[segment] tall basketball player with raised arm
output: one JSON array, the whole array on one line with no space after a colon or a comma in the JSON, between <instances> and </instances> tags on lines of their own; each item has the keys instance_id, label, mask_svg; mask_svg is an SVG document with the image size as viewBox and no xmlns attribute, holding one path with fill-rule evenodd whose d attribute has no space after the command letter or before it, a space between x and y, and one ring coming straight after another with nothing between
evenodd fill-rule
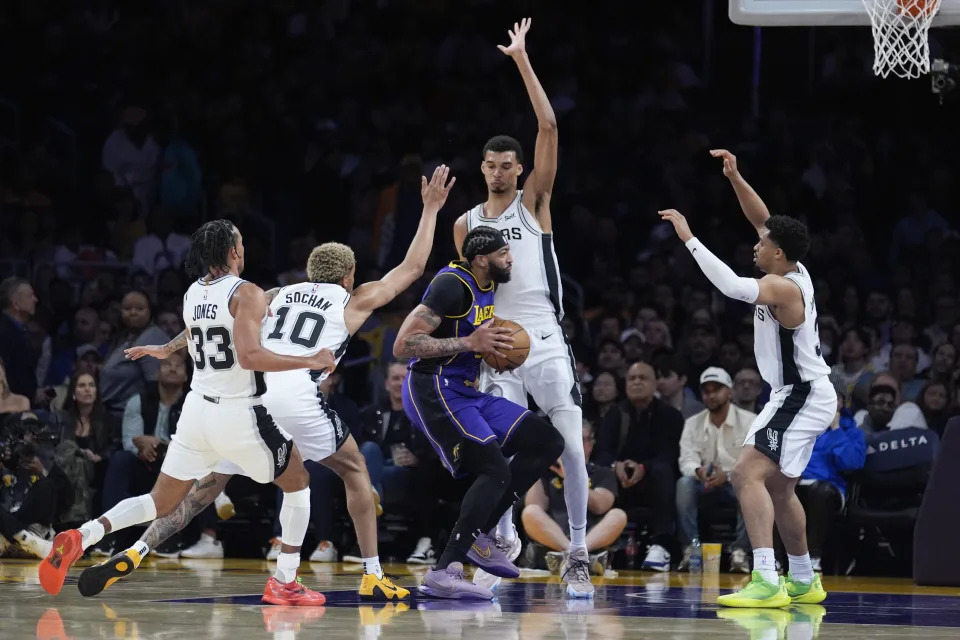
<instances>
[{"instance_id":1,"label":"tall basketball player with raised arm","mask_svg":"<svg viewBox=\"0 0 960 640\"><path fill-rule=\"evenodd\" d=\"M738 172L734 155L725 150L712 150L712 156L723 159L723 172L731 181L743 211L760 236L754 248L755 265L766 274L759 279L738 276L694 237L684 217L674 209L659 212L661 218L670 222L707 278L726 296L755 305L755 357L763 379L772 386L771 398L751 427L734 470L732 479L753 549L754 569L751 582L739 591L718 597L718 605L736 607L784 607L792 603L815 604L826 598L819 576L813 572L807 545L805 513L794 489L810 458L817 437L829 427L836 410L836 393L828 378L830 370L822 357L817 325L817 313L811 275L801 263L811 245L807 229L801 222L783 215L771 216L765 204ZM773 526L775 522L788 553L789 571L786 579L777 577L773 547Z\"/></svg>"},{"instance_id":2,"label":"tall basketball player with raised arm","mask_svg":"<svg viewBox=\"0 0 960 640\"><path fill-rule=\"evenodd\" d=\"M275 482L286 494L280 514L282 547L275 574L266 585L262 601L272 604L319 606L326 600L323 595L305 588L297 579L301 548L309 522L310 504L309 478L298 449L260 403L265 390L264 373L297 370L332 370L335 365L334 354L327 348L303 357L274 353L261 346L260 329L267 316L267 301L262 289L240 278L244 265L244 248L240 231L227 220L211 220L192 235L186 268L198 279L186 290L183 317L189 339L189 351L195 365L191 386L157 481L149 494L123 500L99 518L57 535L51 552L39 566L40 583L48 593L58 594L71 565L105 534L171 514L199 479L207 476L221 460L229 460L258 483ZM141 541L131 559L137 562L149 549Z\"/></svg>"},{"instance_id":3,"label":"tall basketball player with raised arm","mask_svg":"<svg viewBox=\"0 0 960 640\"><path fill-rule=\"evenodd\" d=\"M518 141L502 134L489 140L484 147L481 169L488 187L488 198L455 221L454 240L459 251L469 230L485 225L500 231L510 246L516 263L511 280L496 287L497 316L518 322L527 330L532 345L525 364L512 372L497 373L484 364L481 376L481 389L526 407L528 392L565 439L565 449L561 459L565 473L564 492L569 518L571 547L561 571L570 597L592 597L594 590L589 577L589 560L585 542L587 518L588 480L583 448L581 397L573 356L559 323L563 315L560 275L553 245L550 199L557 170L558 136L556 117L545 92L535 75L525 49L525 37L532 23L528 17L509 31L510 45L497 47L516 62L536 115L538 125L533 168L520 191L517 178L523 173L523 153ZM501 517L495 536L499 548L513 561L521 551L510 510ZM473 581L492 590L499 583L496 577L478 570Z\"/></svg>"}]
</instances>

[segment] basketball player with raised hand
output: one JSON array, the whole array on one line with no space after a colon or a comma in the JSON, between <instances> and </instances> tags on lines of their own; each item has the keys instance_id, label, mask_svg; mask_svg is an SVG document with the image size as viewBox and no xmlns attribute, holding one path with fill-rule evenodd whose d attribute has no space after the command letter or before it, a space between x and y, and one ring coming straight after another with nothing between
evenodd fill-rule
<instances>
[{"instance_id":1,"label":"basketball player with raised hand","mask_svg":"<svg viewBox=\"0 0 960 640\"><path fill-rule=\"evenodd\" d=\"M96 544L105 534L171 514L198 480L207 476L222 459L230 461L259 483L275 482L286 494L280 515L282 547L275 575L266 583L264 603L319 607L325 600L323 595L305 588L297 579L301 546L307 530L310 508L309 478L299 451L287 434L278 427L260 402L265 389L264 373L297 370L331 371L336 364L332 351L324 349L303 357L273 353L261 345L260 328L267 315L267 300L262 289L240 278L245 263L242 235L228 220L213 220L192 234L187 269L198 278L185 293L183 317L187 329L178 347L188 346L195 366L190 389L160 473L151 493L121 501L104 515L79 527L56 535L51 553L39 565L40 583L48 593L58 594L70 567L90 545ZM129 573L149 549L142 542L137 545L124 569Z\"/></svg>"},{"instance_id":2,"label":"basketball player with raised hand","mask_svg":"<svg viewBox=\"0 0 960 640\"><path fill-rule=\"evenodd\" d=\"M513 371L498 373L483 365L480 389L526 407L528 392L564 438L565 447L561 460L565 470L564 495L569 517L570 548L561 571L570 597L591 597L594 592L589 573L589 558L585 543L587 521L588 481L582 439L581 395L573 355L559 324L563 316L560 274L554 250L550 201L557 169L558 136L556 116L527 56L525 38L531 27L531 18L526 18L509 31L510 45L497 47L516 63L539 123L534 153L534 168L525 180L523 191L518 188L518 177L524 172L522 146L510 136L497 135L484 145L481 169L488 188L488 199L461 216L454 225L454 241L459 251L468 232L483 225L498 230L510 244L516 265L511 281L498 285L495 296L498 316L521 324L531 337L530 354L524 364ZM496 530L496 543L512 560L520 555L520 544L510 511L502 515ZM496 588L498 578L478 571L473 581L489 588Z\"/></svg>"},{"instance_id":3,"label":"basketball player with raised hand","mask_svg":"<svg viewBox=\"0 0 960 640\"><path fill-rule=\"evenodd\" d=\"M432 280L420 304L405 319L394 344L394 356L412 358L403 385L403 404L406 415L428 438L446 468L454 475L474 475L474 480L463 497L460 514L434 570L427 572L419 591L439 598L491 600L494 596L490 588L464 581L463 564L467 559L496 577L518 577L520 572L488 533L496 524L500 514L517 501L553 464L562 451L563 439L554 428L520 404L477 390L481 356L512 349L514 329L494 326L494 285L509 282L513 268L509 245L497 230L480 226L467 234L460 251L466 260L442 268Z\"/></svg>"},{"instance_id":4,"label":"basketball player with raised hand","mask_svg":"<svg viewBox=\"0 0 960 640\"><path fill-rule=\"evenodd\" d=\"M662 219L671 223L705 275L725 296L756 305L754 323L756 360L762 377L773 389L770 400L753 423L734 469L732 479L753 549L754 565L751 582L739 591L718 597L718 605L736 607L783 607L792 603L817 604L827 597L818 574L813 571L806 540L804 511L794 489L810 458L817 437L829 427L836 410L836 393L828 378L830 371L821 354L812 277L801 262L810 247L808 231L801 222L783 215L771 216L765 204L738 172L734 155L725 150L712 150L711 155L723 159L723 172L730 180L743 211L760 236L753 253L756 267L767 275L757 279L738 276L694 237L683 215L671 209L658 212ZM789 569L786 579L777 577L773 547L773 526L775 522L788 553Z\"/></svg>"},{"instance_id":5,"label":"basketball player with raised hand","mask_svg":"<svg viewBox=\"0 0 960 640\"><path fill-rule=\"evenodd\" d=\"M422 177L423 210L419 226L403 262L379 280L354 287L356 265L353 250L337 242L320 245L311 252L306 267L308 281L268 291L272 317L263 325L263 344L273 352L304 356L329 348L338 362L345 352L349 340L375 310L389 303L422 275L432 249L437 216L455 182L445 164L436 168L430 182ZM327 372L303 370L268 374L264 406L293 439L306 459L319 461L337 473L345 483L348 510L354 522L364 571L359 592L362 599L400 600L409 598L409 591L393 584L383 573L378 556L376 510L373 488L362 456L353 436L316 388ZM216 472L201 480L174 513L151 524L140 540L154 548L182 528L220 494L231 476L245 471L230 463L217 465ZM87 597L101 592L114 580L127 574L117 571L117 563L129 563L130 549L82 573L79 590ZM178 338L163 346L136 347L127 353L134 359L148 355L163 358L178 347Z\"/></svg>"}]
</instances>

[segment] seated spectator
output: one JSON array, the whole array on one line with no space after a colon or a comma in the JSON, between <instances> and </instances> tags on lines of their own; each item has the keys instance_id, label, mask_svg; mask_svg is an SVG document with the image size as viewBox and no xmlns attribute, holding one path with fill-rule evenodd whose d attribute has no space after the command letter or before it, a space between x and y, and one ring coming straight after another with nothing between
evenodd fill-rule
<instances>
[{"instance_id":1,"label":"seated spectator","mask_svg":"<svg viewBox=\"0 0 960 640\"><path fill-rule=\"evenodd\" d=\"M77 348L73 378L82 374L89 374L98 380L102 361L102 357L97 347L91 344L86 344ZM54 396L49 407L54 411L63 411L67 399L72 392L70 385L71 378L60 384L53 387ZM98 383L98 401L102 402L99 391ZM119 424L119 420L114 420L114 424Z\"/></svg>"},{"instance_id":2,"label":"seated spectator","mask_svg":"<svg viewBox=\"0 0 960 640\"><path fill-rule=\"evenodd\" d=\"M868 434L887 430L911 427L924 427L925 423L921 409L913 402L900 402L898 382L897 378L887 372L881 372L874 377L871 383L867 408L856 413L854 417L858 427Z\"/></svg>"},{"instance_id":3,"label":"seated spectator","mask_svg":"<svg viewBox=\"0 0 960 640\"><path fill-rule=\"evenodd\" d=\"M126 359L124 350L131 347L166 343L169 339L163 331L152 322L152 310L149 298L144 292L134 290L129 292L123 297L121 309L121 328L111 345L101 370L100 381L100 390L104 405L108 412L118 417L123 414L128 400L154 385L157 381L161 361L153 358L142 358L135 361Z\"/></svg>"},{"instance_id":4,"label":"seated spectator","mask_svg":"<svg viewBox=\"0 0 960 640\"><path fill-rule=\"evenodd\" d=\"M903 343L892 347L890 358L890 371L899 381L900 398L902 402L916 402L924 385L925 381L917 375L918 368L919 348L913 345Z\"/></svg>"},{"instance_id":5,"label":"seated spectator","mask_svg":"<svg viewBox=\"0 0 960 640\"><path fill-rule=\"evenodd\" d=\"M59 339L53 351L45 380L45 384L52 386L61 385L71 377L78 355L78 348L83 345L95 342L100 319L98 312L93 307L80 307L74 314L70 334Z\"/></svg>"},{"instance_id":6,"label":"seated spectator","mask_svg":"<svg viewBox=\"0 0 960 640\"><path fill-rule=\"evenodd\" d=\"M739 456L750 427L757 415L741 409L731 403L733 381L725 370L718 367L712 367L705 370L700 377L701 393L707 408L686 420L680 442L679 468L682 475L677 482L676 499L677 516L680 530L680 540L684 548L684 556L677 570L688 568L692 550L692 540L699 537L698 512L704 505L717 503L737 506L737 538L730 549L730 567L733 572L749 573L747 554L750 548L742 515L739 508L730 475Z\"/></svg>"},{"instance_id":7,"label":"seated spectator","mask_svg":"<svg viewBox=\"0 0 960 640\"><path fill-rule=\"evenodd\" d=\"M645 337L641 330L634 327L624 330L620 337L620 342L623 347L626 362L633 362L642 358L645 351Z\"/></svg>"},{"instance_id":8,"label":"seated spectator","mask_svg":"<svg viewBox=\"0 0 960 640\"><path fill-rule=\"evenodd\" d=\"M563 565L563 554L571 546L566 532L568 517L564 493L564 469L561 461L551 468L551 473L532 486L526 494L522 518L524 529L532 540L551 550L547 555L548 566L553 570ZM618 491L618 481L612 469L587 462L587 471L589 480L586 546L591 555L591 570L598 575L602 575L607 565L607 548L618 540L627 523L627 516L623 510L613 507ZM595 441L594 427L588 420L583 421L583 443L586 460L590 459Z\"/></svg>"},{"instance_id":9,"label":"seated spectator","mask_svg":"<svg viewBox=\"0 0 960 640\"><path fill-rule=\"evenodd\" d=\"M183 406L188 375L186 356L182 351L172 353L167 359L158 360L159 374L156 384L129 398L126 404L122 421L122 448L111 456L107 469L102 501L104 509L109 509L128 497L149 493L159 474L170 439L173 434ZM112 540L107 539L98 545L95 555L112 555Z\"/></svg>"},{"instance_id":10,"label":"seated spectator","mask_svg":"<svg viewBox=\"0 0 960 640\"><path fill-rule=\"evenodd\" d=\"M57 490L54 479L48 476L47 471L38 456L37 447L20 436L11 433L12 425L4 429L4 440L8 442L0 452L0 548L8 549L14 543L20 552L30 557L43 558L51 551L52 529L58 507Z\"/></svg>"},{"instance_id":11,"label":"seated spectator","mask_svg":"<svg viewBox=\"0 0 960 640\"><path fill-rule=\"evenodd\" d=\"M607 371L602 371L594 378L590 391L590 401L585 409L585 413L589 415L591 419L598 421L605 417L608 411L617 408L621 393L618 379L614 373Z\"/></svg>"},{"instance_id":12,"label":"seated spectator","mask_svg":"<svg viewBox=\"0 0 960 640\"><path fill-rule=\"evenodd\" d=\"M955 400L951 397L950 386L942 381L930 381L924 388L920 396L918 405L923 415L926 424L917 426L923 426L936 432L938 436L942 439L944 429L948 420L958 413Z\"/></svg>"},{"instance_id":13,"label":"seated spectator","mask_svg":"<svg viewBox=\"0 0 960 640\"><path fill-rule=\"evenodd\" d=\"M157 326L172 340L182 332L184 328L181 314L171 310L162 310L157 315Z\"/></svg>"},{"instance_id":14,"label":"seated spectator","mask_svg":"<svg viewBox=\"0 0 960 640\"><path fill-rule=\"evenodd\" d=\"M845 502L846 484L841 472L862 469L866 454L866 441L864 432L856 427L855 421L845 406L846 395L846 385L842 377L833 375L838 393L838 405L837 412L829 428L817 438L810 460L797 485L796 492L806 512L806 532L810 556L814 571L820 571L824 545ZM884 396L883 404L889 399L889 390L884 391L880 388L877 397Z\"/></svg>"},{"instance_id":15,"label":"seated spectator","mask_svg":"<svg viewBox=\"0 0 960 640\"><path fill-rule=\"evenodd\" d=\"M432 542L438 535L440 523L436 500L423 500L422 496L438 493L430 484L438 477L434 472L442 470L430 444L420 430L413 428L403 409L402 386L406 370L405 362L395 361L388 366L385 384L387 399L382 405L369 407L362 412L358 429L354 434L360 445L372 483L387 508L411 514L413 518L413 533L418 539L415 548L406 561L412 564L432 564L435 558Z\"/></svg>"},{"instance_id":16,"label":"seated spectator","mask_svg":"<svg viewBox=\"0 0 960 640\"><path fill-rule=\"evenodd\" d=\"M937 346L932 355L932 365L925 371L923 375L927 380L943 382L949 385L953 374L957 367L957 349L951 342L943 342Z\"/></svg>"},{"instance_id":17,"label":"seated spectator","mask_svg":"<svg viewBox=\"0 0 960 640\"><path fill-rule=\"evenodd\" d=\"M32 405L37 401L38 389L37 370L39 355L33 346L27 332L27 325L36 313L37 298L29 282L21 278L11 277L0 282L0 356L6 369L6 387L14 394L25 396Z\"/></svg>"},{"instance_id":18,"label":"seated spectator","mask_svg":"<svg viewBox=\"0 0 960 640\"><path fill-rule=\"evenodd\" d=\"M660 399L673 408L681 412L684 419L688 418L702 411L704 406L697 398L694 392L687 386L688 380L685 361L677 355L667 353L656 359L657 389Z\"/></svg>"},{"instance_id":19,"label":"seated spectator","mask_svg":"<svg viewBox=\"0 0 960 640\"><path fill-rule=\"evenodd\" d=\"M865 374L871 374L874 370L869 358L871 344L869 335L865 330L858 328L849 328L844 332L840 348L839 362L832 367L832 372L841 377L845 393L848 397L852 396L854 389Z\"/></svg>"},{"instance_id":20,"label":"seated spectator","mask_svg":"<svg viewBox=\"0 0 960 640\"><path fill-rule=\"evenodd\" d=\"M734 378L734 388L732 398L733 404L739 408L752 413L759 413L762 408L762 404L760 400L763 390L763 382L758 370L751 368L743 368L738 371Z\"/></svg>"},{"instance_id":21,"label":"seated spectator","mask_svg":"<svg viewBox=\"0 0 960 640\"><path fill-rule=\"evenodd\" d=\"M596 362L596 371L610 371L622 376L622 371L626 363L625 354L623 347L616 339L610 338L604 338L600 343L597 351Z\"/></svg>"},{"instance_id":22,"label":"seated spectator","mask_svg":"<svg viewBox=\"0 0 960 640\"><path fill-rule=\"evenodd\" d=\"M30 401L26 396L15 393L9 387L4 361L0 357L0 416L6 414L23 412L30 410Z\"/></svg>"},{"instance_id":23,"label":"seated spectator","mask_svg":"<svg viewBox=\"0 0 960 640\"><path fill-rule=\"evenodd\" d=\"M675 531L675 489L678 473L679 442L683 427L683 418L680 412L655 397L656 379L653 367L649 362L642 361L632 364L627 372L626 385L627 402L621 405L621 411L609 411L598 430L595 464L613 467L620 486L618 505L629 513L631 508L642 506L652 508L651 534L652 542L643 564L644 568L660 571L669 571L671 554L666 547L671 546Z\"/></svg>"}]
</instances>

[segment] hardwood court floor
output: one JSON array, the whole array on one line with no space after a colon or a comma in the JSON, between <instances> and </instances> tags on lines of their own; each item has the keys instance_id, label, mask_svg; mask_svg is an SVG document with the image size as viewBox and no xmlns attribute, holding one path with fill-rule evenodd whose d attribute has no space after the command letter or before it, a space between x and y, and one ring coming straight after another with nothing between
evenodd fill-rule
<instances>
[{"instance_id":1,"label":"hardwood court floor","mask_svg":"<svg viewBox=\"0 0 960 640\"><path fill-rule=\"evenodd\" d=\"M84 599L74 587L80 569L73 570L61 594L49 597L37 584L36 562L0 559L0 640L38 639L183 638L219 640L322 638L396 639L455 638L510 640L521 638L580 640L593 637L611 639L809 640L813 638L845 639L960 638L960 589L914 587L908 580L824 578L830 596L824 606L806 605L784 610L719 610L713 602L718 594L744 583L746 576L721 575L692 579L690 575L623 572L615 579L597 580L598 592L593 602L568 600L557 578L533 577L502 584L496 602L473 604L421 599L405 604L362 604L356 594L360 574L358 565L303 564L301 574L306 584L327 594L327 606L319 608L270 607L259 603L268 568L267 562L251 560L169 561L149 558L135 574L94 598ZM401 584L413 588L422 569L396 565L386 568Z\"/></svg>"}]
</instances>

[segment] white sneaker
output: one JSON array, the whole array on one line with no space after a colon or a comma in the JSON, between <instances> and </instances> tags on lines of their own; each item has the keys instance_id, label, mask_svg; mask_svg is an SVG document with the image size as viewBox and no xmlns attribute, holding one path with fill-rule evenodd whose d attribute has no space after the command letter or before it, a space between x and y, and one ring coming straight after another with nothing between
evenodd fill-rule
<instances>
[{"instance_id":1,"label":"white sneaker","mask_svg":"<svg viewBox=\"0 0 960 640\"><path fill-rule=\"evenodd\" d=\"M821 563L821 557L811 557L811 565L814 572L822 572Z\"/></svg>"},{"instance_id":2,"label":"white sneaker","mask_svg":"<svg viewBox=\"0 0 960 640\"><path fill-rule=\"evenodd\" d=\"M265 557L267 561L276 561L281 551L281 543L279 538L277 537L271 539L269 543L270 547L267 552Z\"/></svg>"},{"instance_id":3,"label":"white sneaker","mask_svg":"<svg viewBox=\"0 0 960 640\"><path fill-rule=\"evenodd\" d=\"M406 560L407 564L428 565L432 566L436 564L436 559L434 550L432 544L432 540L428 537L423 537L419 539L414 551Z\"/></svg>"},{"instance_id":4,"label":"white sneaker","mask_svg":"<svg viewBox=\"0 0 960 640\"><path fill-rule=\"evenodd\" d=\"M662 546L654 544L650 546L642 565L642 569L662 572L666 572L670 571L671 554Z\"/></svg>"},{"instance_id":5,"label":"white sneaker","mask_svg":"<svg viewBox=\"0 0 960 640\"><path fill-rule=\"evenodd\" d=\"M151 549L148 555L152 555L158 557L166 559L178 559L183 551L178 549L171 551L159 551L156 549Z\"/></svg>"},{"instance_id":6,"label":"white sneaker","mask_svg":"<svg viewBox=\"0 0 960 640\"><path fill-rule=\"evenodd\" d=\"M750 574L750 564L746 553L743 549L735 548L730 551L730 569L731 573L739 573Z\"/></svg>"},{"instance_id":7,"label":"white sneaker","mask_svg":"<svg viewBox=\"0 0 960 640\"><path fill-rule=\"evenodd\" d=\"M588 553L585 546L571 550L567 555L561 573L561 579L567 583L567 595L572 598L593 598L595 589L591 582L589 566L590 562Z\"/></svg>"},{"instance_id":8,"label":"white sneaker","mask_svg":"<svg viewBox=\"0 0 960 640\"><path fill-rule=\"evenodd\" d=\"M113 547L104 548L99 546L95 546L90 550L89 554L91 558L109 558L114 555L114 551Z\"/></svg>"},{"instance_id":9,"label":"white sneaker","mask_svg":"<svg viewBox=\"0 0 960 640\"><path fill-rule=\"evenodd\" d=\"M518 535L515 525L513 527L513 539L509 541L499 535L495 535L495 544L498 549L504 553L512 563L519 557L522 547L522 543ZM500 584L502 579L478 568L475 572L473 578L473 584L495 591Z\"/></svg>"},{"instance_id":10,"label":"white sneaker","mask_svg":"<svg viewBox=\"0 0 960 640\"><path fill-rule=\"evenodd\" d=\"M224 551L220 541L207 534L201 534L200 538L197 543L188 548L183 550L180 554L181 558L212 559L220 559L224 558Z\"/></svg>"},{"instance_id":11,"label":"white sneaker","mask_svg":"<svg viewBox=\"0 0 960 640\"><path fill-rule=\"evenodd\" d=\"M219 519L224 520L228 520L232 518L236 515L236 511L234 505L229 497L225 492L222 492L215 498L214 503Z\"/></svg>"},{"instance_id":12,"label":"white sneaker","mask_svg":"<svg viewBox=\"0 0 960 640\"><path fill-rule=\"evenodd\" d=\"M309 558L309 562L317 562L334 563L338 561L338 552L334 545L329 541L324 540L319 543Z\"/></svg>"},{"instance_id":13,"label":"white sneaker","mask_svg":"<svg viewBox=\"0 0 960 640\"><path fill-rule=\"evenodd\" d=\"M32 556L41 559L45 558L52 550L52 542L48 541L37 535L27 530L22 530L14 535L14 539L21 549Z\"/></svg>"}]
</instances>

